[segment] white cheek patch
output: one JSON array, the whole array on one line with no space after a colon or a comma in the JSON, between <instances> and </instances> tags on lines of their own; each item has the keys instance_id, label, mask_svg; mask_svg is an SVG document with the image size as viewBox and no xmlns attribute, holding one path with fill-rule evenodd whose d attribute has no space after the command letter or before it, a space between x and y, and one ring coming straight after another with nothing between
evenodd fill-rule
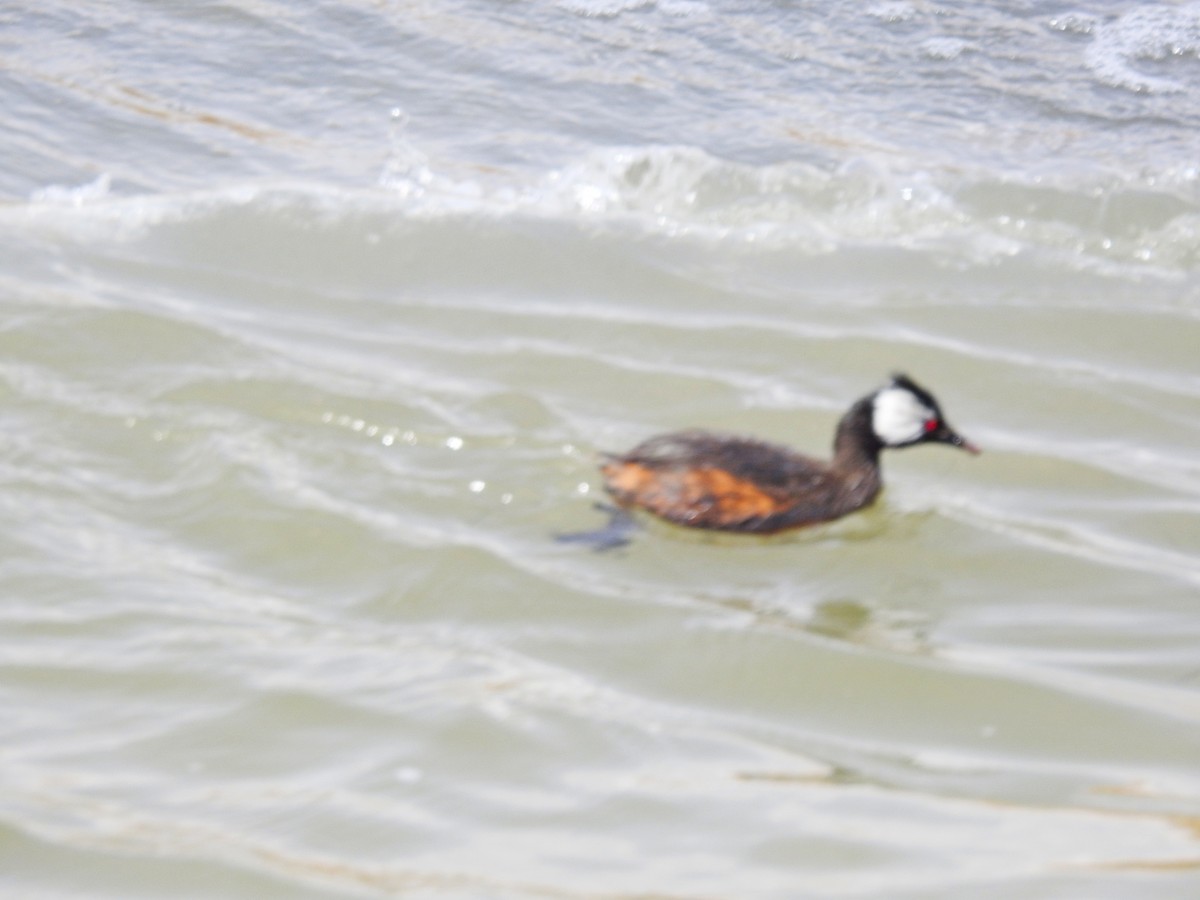
<instances>
[{"instance_id":1,"label":"white cheek patch","mask_svg":"<svg viewBox=\"0 0 1200 900\"><path fill-rule=\"evenodd\" d=\"M935 413L908 391L902 388L893 387L884 389L875 396L872 417L872 427L877 437L886 445L898 445L913 442L925 434L925 422L935 418Z\"/></svg>"}]
</instances>

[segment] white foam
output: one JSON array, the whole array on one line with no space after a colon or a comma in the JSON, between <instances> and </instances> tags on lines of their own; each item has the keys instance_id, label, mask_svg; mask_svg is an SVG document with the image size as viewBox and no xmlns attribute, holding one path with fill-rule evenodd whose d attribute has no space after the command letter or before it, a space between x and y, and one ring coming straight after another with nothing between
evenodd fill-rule
<instances>
[{"instance_id":1,"label":"white foam","mask_svg":"<svg viewBox=\"0 0 1200 900\"><path fill-rule=\"evenodd\" d=\"M865 11L867 15L890 23L911 21L917 14L916 8L910 3L903 0L885 0L867 7Z\"/></svg>"},{"instance_id":2,"label":"white foam","mask_svg":"<svg viewBox=\"0 0 1200 900\"><path fill-rule=\"evenodd\" d=\"M601 18L613 18L625 12L642 8L652 5L653 0L559 0L557 5L564 10L586 17Z\"/></svg>"},{"instance_id":3,"label":"white foam","mask_svg":"<svg viewBox=\"0 0 1200 900\"><path fill-rule=\"evenodd\" d=\"M658 0L657 7L661 12L667 15L682 18L688 18L706 16L712 12L710 5L700 0Z\"/></svg>"},{"instance_id":4,"label":"white foam","mask_svg":"<svg viewBox=\"0 0 1200 900\"><path fill-rule=\"evenodd\" d=\"M942 36L928 39L921 46L921 50L926 57L937 60L954 60L964 52L975 47L970 42L957 38Z\"/></svg>"},{"instance_id":5,"label":"white foam","mask_svg":"<svg viewBox=\"0 0 1200 900\"><path fill-rule=\"evenodd\" d=\"M668 16L687 18L708 15L711 11L709 4L700 0L559 0L558 7L574 14L590 18L614 18L624 13L645 9L654 9Z\"/></svg>"},{"instance_id":6,"label":"white foam","mask_svg":"<svg viewBox=\"0 0 1200 900\"><path fill-rule=\"evenodd\" d=\"M1140 93L1176 93L1185 89L1179 81L1144 73L1134 67L1138 60L1161 61L1175 57L1200 55L1200 3L1181 7L1153 5L1137 7L1114 20L1095 28L1093 43L1085 51L1085 63L1103 83Z\"/></svg>"},{"instance_id":7,"label":"white foam","mask_svg":"<svg viewBox=\"0 0 1200 900\"><path fill-rule=\"evenodd\" d=\"M111 176L103 172L92 181L82 185L71 187L67 186L51 185L33 192L30 199L32 203L80 207L85 204L108 196L111 185Z\"/></svg>"},{"instance_id":8,"label":"white foam","mask_svg":"<svg viewBox=\"0 0 1200 900\"><path fill-rule=\"evenodd\" d=\"M260 181L187 192L135 195L110 194L106 177L83 186L45 188L28 203L0 207L0 224L102 241L136 239L160 225L238 214L241 207L256 215L331 222L366 215L407 219L545 219L588 229L636 230L670 238L825 254L847 246L897 243L907 249L974 264L1011 259L1024 251L1051 254L1073 269L1172 276L1195 267L1198 220L1187 198L1194 195L1199 170L1194 163L1090 179L1069 174L980 181L971 173L906 167L878 154L854 154L833 171L796 160L757 165L731 161L687 145L601 147L543 174L480 168L436 160L398 133L376 183L359 187L288 181ZM1135 236L1112 228L1095 197L1137 198L1125 208L1141 215ZM1097 213L1073 220L1054 213L1059 194L1071 195ZM378 242L375 228L363 240Z\"/></svg>"},{"instance_id":9,"label":"white foam","mask_svg":"<svg viewBox=\"0 0 1200 900\"><path fill-rule=\"evenodd\" d=\"M1049 21L1049 25L1052 29L1066 33L1087 35L1092 34L1099 23L1098 17L1090 13L1078 11L1070 11L1053 17Z\"/></svg>"}]
</instances>

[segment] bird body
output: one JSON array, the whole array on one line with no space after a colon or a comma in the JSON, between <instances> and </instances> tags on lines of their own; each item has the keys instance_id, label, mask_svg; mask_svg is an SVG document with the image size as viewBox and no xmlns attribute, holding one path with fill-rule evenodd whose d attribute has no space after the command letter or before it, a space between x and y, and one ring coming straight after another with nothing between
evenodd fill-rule
<instances>
[{"instance_id":1,"label":"bird body","mask_svg":"<svg viewBox=\"0 0 1200 900\"><path fill-rule=\"evenodd\" d=\"M767 534L836 519L873 503L883 486L878 457L883 449L942 442L978 454L978 449L948 426L934 397L906 376L896 374L886 386L853 404L837 425L832 460L824 461L805 456L785 447L741 437L690 429L651 438L624 454L608 455L601 466L606 488L622 509L640 508L666 520L684 526L725 531Z\"/></svg>"}]
</instances>

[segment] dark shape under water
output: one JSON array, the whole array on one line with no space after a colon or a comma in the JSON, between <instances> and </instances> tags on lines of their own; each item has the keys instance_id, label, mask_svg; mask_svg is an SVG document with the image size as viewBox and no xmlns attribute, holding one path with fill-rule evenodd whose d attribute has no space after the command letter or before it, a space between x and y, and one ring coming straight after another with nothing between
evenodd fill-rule
<instances>
[{"instance_id":1,"label":"dark shape under water","mask_svg":"<svg viewBox=\"0 0 1200 900\"><path fill-rule=\"evenodd\" d=\"M595 503L595 508L610 515L609 521L600 529L559 534L555 535L555 540L560 543L577 543L586 545L597 551L611 550L630 544L633 535L640 527L628 510L611 504Z\"/></svg>"}]
</instances>

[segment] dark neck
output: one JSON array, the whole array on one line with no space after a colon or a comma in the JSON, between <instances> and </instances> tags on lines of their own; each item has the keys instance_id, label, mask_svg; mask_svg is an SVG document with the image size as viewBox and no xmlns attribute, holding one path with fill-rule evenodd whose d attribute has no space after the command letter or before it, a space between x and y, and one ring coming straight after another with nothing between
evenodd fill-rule
<instances>
[{"instance_id":1,"label":"dark neck","mask_svg":"<svg viewBox=\"0 0 1200 900\"><path fill-rule=\"evenodd\" d=\"M877 469L879 464L879 455L882 445L874 433L871 422L872 411L871 398L868 397L856 402L841 419L836 430L832 467L836 470L847 472L864 469Z\"/></svg>"}]
</instances>

